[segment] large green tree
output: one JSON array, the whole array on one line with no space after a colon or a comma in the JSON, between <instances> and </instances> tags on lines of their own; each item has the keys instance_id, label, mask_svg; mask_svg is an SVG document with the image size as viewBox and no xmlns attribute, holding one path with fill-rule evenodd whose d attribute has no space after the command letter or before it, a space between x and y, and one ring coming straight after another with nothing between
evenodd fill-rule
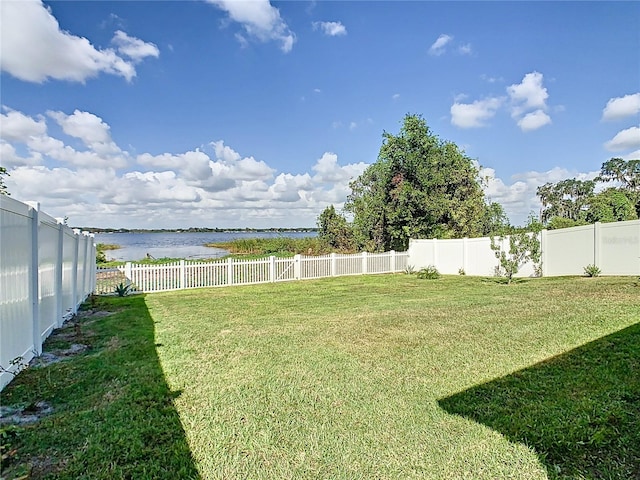
<instances>
[{"instance_id":1,"label":"large green tree","mask_svg":"<svg viewBox=\"0 0 640 480\"><path fill-rule=\"evenodd\" d=\"M330 248L334 250L345 251L349 251L353 250L355 246L351 227L344 216L336 212L335 207L331 204L321 213L317 220L318 232L318 238Z\"/></svg>"},{"instance_id":2,"label":"large green tree","mask_svg":"<svg viewBox=\"0 0 640 480\"><path fill-rule=\"evenodd\" d=\"M418 115L409 114L405 116L399 135L383 132L383 142L376 162L368 167L363 174L350 184L352 191L347 200L345 210L353 215L353 231L358 246L371 251L394 250L406 250L410 238L448 238L481 235L487 214L484 196L478 177L478 170L471 159L464 154L454 143L441 140L431 132L424 119Z\"/></svg>"}]
</instances>

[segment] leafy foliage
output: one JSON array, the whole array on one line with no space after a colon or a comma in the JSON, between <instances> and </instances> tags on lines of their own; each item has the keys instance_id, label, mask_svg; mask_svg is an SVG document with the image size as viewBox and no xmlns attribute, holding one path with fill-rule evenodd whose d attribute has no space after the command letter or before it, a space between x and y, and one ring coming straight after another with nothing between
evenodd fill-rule
<instances>
[{"instance_id":1,"label":"leafy foliage","mask_svg":"<svg viewBox=\"0 0 640 480\"><path fill-rule=\"evenodd\" d=\"M613 158L602 165L600 175L593 180L582 181L575 179L568 179L554 184L548 183L538 188L537 193L542 203L541 220L550 229L574 226L597 222L610 222L637 219L640 215L640 160L632 160L626 161L619 158ZM619 186L608 188L596 194L595 187L598 182L616 182Z\"/></svg>"},{"instance_id":2,"label":"leafy foliage","mask_svg":"<svg viewBox=\"0 0 640 480\"><path fill-rule=\"evenodd\" d=\"M542 228L541 224L530 217L526 230L515 232L508 236L509 247L506 251L503 246L504 242L507 237L501 236L496 240L492 235L491 240L491 247L500 263L500 270L496 270L507 278L507 284L511 283L514 275L518 272L520 267L528 261L532 261L537 274L539 271L539 264L541 257L541 245L538 235Z\"/></svg>"},{"instance_id":3,"label":"leafy foliage","mask_svg":"<svg viewBox=\"0 0 640 480\"><path fill-rule=\"evenodd\" d=\"M454 143L443 141L433 134L421 116L407 114L399 134L395 135L385 132L377 161L368 167L363 174L350 184L352 191L345 205L345 210L353 215L353 232L357 246L369 251L406 250L410 237L431 238L448 238L480 235L483 230L483 221L486 217L486 206L482 189L478 179L478 170L471 160Z\"/></svg>"},{"instance_id":4,"label":"leafy foliage","mask_svg":"<svg viewBox=\"0 0 640 480\"><path fill-rule=\"evenodd\" d=\"M114 291L119 297L123 297L129 294L131 289L131 285L129 284L125 284L124 282L120 282L114 289Z\"/></svg>"},{"instance_id":5,"label":"leafy foliage","mask_svg":"<svg viewBox=\"0 0 640 480\"><path fill-rule=\"evenodd\" d=\"M0 195L10 195L4 182L3 176L9 176L9 174L6 168L1 166L0 167Z\"/></svg>"},{"instance_id":6,"label":"leafy foliage","mask_svg":"<svg viewBox=\"0 0 640 480\"><path fill-rule=\"evenodd\" d=\"M343 215L337 213L333 205L329 205L318 218L317 224L318 228L318 238L332 250L347 251L353 251L355 248L355 242L353 236L352 230L346 219Z\"/></svg>"},{"instance_id":7,"label":"leafy foliage","mask_svg":"<svg viewBox=\"0 0 640 480\"><path fill-rule=\"evenodd\" d=\"M601 271L599 267L598 267L594 264L590 264L585 267L584 268L585 275L589 277L596 277L600 275Z\"/></svg>"},{"instance_id":8,"label":"leafy foliage","mask_svg":"<svg viewBox=\"0 0 640 480\"><path fill-rule=\"evenodd\" d=\"M440 278L440 274L436 267L432 265L430 265L421 269L420 269L416 275L418 279L436 279Z\"/></svg>"}]
</instances>

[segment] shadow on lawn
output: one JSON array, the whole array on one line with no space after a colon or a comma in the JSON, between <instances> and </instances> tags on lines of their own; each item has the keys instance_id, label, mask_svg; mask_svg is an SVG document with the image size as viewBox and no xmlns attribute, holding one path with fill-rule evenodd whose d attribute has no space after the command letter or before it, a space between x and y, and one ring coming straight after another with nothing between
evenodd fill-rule
<instances>
[{"instance_id":1,"label":"shadow on lawn","mask_svg":"<svg viewBox=\"0 0 640 480\"><path fill-rule=\"evenodd\" d=\"M623 479L640 478L640 327L639 323L518 372L469 389L438 401L440 406L450 413L457 414L485 425L504 434L511 441L523 443L533 448L546 468L550 478L582 478Z\"/></svg>"},{"instance_id":2,"label":"shadow on lawn","mask_svg":"<svg viewBox=\"0 0 640 480\"><path fill-rule=\"evenodd\" d=\"M26 475L30 478L83 478L100 479L123 478L146 479L197 479L199 475L190 451L180 419L173 402L182 392L171 391L167 383L157 354L154 336L154 322L147 309L144 294L120 298L100 298L95 306L96 312L79 312L77 324L62 329L52 335L45 345L45 349L64 348L65 343L78 342L78 335L90 348L81 354L40 368L30 368L21 373L2 393L2 404L27 405L45 400L54 411L35 423L5 427L2 440L10 443L10 457L3 464L3 479ZM107 310L115 311L114 315L105 315Z\"/></svg>"}]
</instances>

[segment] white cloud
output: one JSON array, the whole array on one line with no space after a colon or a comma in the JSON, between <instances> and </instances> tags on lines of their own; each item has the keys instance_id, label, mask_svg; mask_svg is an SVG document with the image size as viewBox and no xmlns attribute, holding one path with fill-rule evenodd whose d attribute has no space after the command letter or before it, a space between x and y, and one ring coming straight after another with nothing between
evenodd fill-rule
<instances>
[{"instance_id":1,"label":"white cloud","mask_svg":"<svg viewBox=\"0 0 640 480\"><path fill-rule=\"evenodd\" d=\"M610 151L616 152L621 151L636 149L640 147L640 127L634 126L619 132L609 141L605 143L605 148Z\"/></svg>"},{"instance_id":2,"label":"white cloud","mask_svg":"<svg viewBox=\"0 0 640 480\"><path fill-rule=\"evenodd\" d=\"M325 35L330 36L336 36L347 35L347 31L345 26L340 22L335 22L313 22L312 24L314 30L321 30Z\"/></svg>"},{"instance_id":3,"label":"white cloud","mask_svg":"<svg viewBox=\"0 0 640 480\"><path fill-rule=\"evenodd\" d=\"M445 48L447 44L448 44L452 41L454 37L446 34L441 34L436 40L429 48L429 54L436 56L440 56L445 52Z\"/></svg>"},{"instance_id":4,"label":"white cloud","mask_svg":"<svg viewBox=\"0 0 640 480\"><path fill-rule=\"evenodd\" d=\"M492 118L503 103L503 99L494 97L475 101L470 104L460 103L456 101L451 107L450 111L452 124L461 128L474 128L486 126L486 121Z\"/></svg>"},{"instance_id":5,"label":"white cloud","mask_svg":"<svg viewBox=\"0 0 640 480\"><path fill-rule=\"evenodd\" d=\"M111 42L116 45L119 53L132 59L136 64L148 56L158 58L160 52L158 48L155 44L146 42L134 37L131 37L121 30L117 30Z\"/></svg>"},{"instance_id":6,"label":"white cloud","mask_svg":"<svg viewBox=\"0 0 640 480\"><path fill-rule=\"evenodd\" d=\"M543 85L544 75L535 71L525 75L521 83L511 85L507 88L507 92L511 100L511 117L516 120L519 127L524 131L532 131L552 122L549 115L545 113L548 108L547 104L547 100L549 96L547 90Z\"/></svg>"},{"instance_id":7,"label":"white cloud","mask_svg":"<svg viewBox=\"0 0 640 480\"><path fill-rule=\"evenodd\" d=\"M2 165L4 168L26 165L37 165L41 164L43 160L42 155L36 152L30 152L30 157L24 157L18 154L15 148L12 144L8 143L3 140L0 140L0 157Z\"/></svg>"},{"instance_id":8,"label":"white cloud","mask_svg":"<svg viewBox=\"0 0 640 480\"><path fill-rule=\"evenodd\" d=\"M248 157L242 158L240 154L231 148L225 145L223 141L219 140L210 144L215 150L216 157L223 165L232 169L230 177L236 180L245 180L249 181L256 180L267 180L273 178L275 170L268 166L265 162L256 160L252 157Z\"/></svg>"},{"instance_id":9,"label":"white cloud","mask_svg":"<svg viewBox=\"0 0 640 480\"><path fill-rule=\"evenodd\" d=\"M528 113L518 120L517 124L521 129L523 131L531 131L540 128L545 125L552 123L551 118L544 111L540 110L536 110L536 111Z\"/></svg>"},{"instance_id":10,"label":"white cloud","mask_svg":"<svg viewBox=\"0 0 640 480\"><path fill-rule=\"evenodd\" d=\"M461 45L458 48L458 53L462 55L470 55L473 53L471 44L469 43Z\"/></svg>"},{"instance_id":11,"label":"white cloud","mask_svg":"<svg viewBox=\"0 0 640 480\"><path fill-rule=\"evenodd\" d=\"M640 114L640 93L636 93L634 94L626 95L622 97L612 98L608 101L603 111L602 120L607 121L617 120Z\"/></svg>"},{"instance_id":12,"label":"white cloud","mask_svg":"<svg viewBox=\"0 0 640 480\"><path fill-rule=\"evenodd\" d=\"M2 19L2 28L0 34L0 42L2 46L2 54L0 60L0 68L17 78L25 81L41 83L50 78L55 79L82 82L101 73L106 73L124 77L127 81L131 81L136 74L133 63L125 60L112 49L98 49L92 45L88 39L76 36L60 29L58 22L47 7L39 0L24 0L20 1L0 1L0 15ZM131 40L147 46L151 45L127 36ZM141 58L131 57L137 61Z\"/></svg>"},{"instance_id":13,"label":"white cloud","mask_svg":"<svg viewBox=\"0 0 640 480\"><path fill-rule=\"evenodd\" d=\"M351 121L349 125L349 130L354 131L358 126L357 122L353 121Z\"/></svg>"},{"instance_id":14,"label":"white cloud","mask_svg":"<svg viewBox=\"0 0 640 480\"><path fill-rule=\"evenodd\" d=\"M538 72L533 72L525 75L521 83L512 85L507 88L507 92L512 102L512 116L517 117L529 110L538 109L546 110L547 107L546 102L549 96L547 90L543 85L543 75Z\"/></svg>"},{"instance_id":15,"label":"white cloud","mask_svg":"<svg viewBox=\"0 0 640 480\"><path fill-rule=\"evenodd\" d=\"M501 77L495 77L484 74L481 74L480 77L483 80L489 83L503 82L505 80Z\"/></svg>"},{"instance_id":16,"label":"white cloud","mask_svg":"<svg viewBox=\"0 0 640 480\"><path fill-rule=\"evenodd\" d=\"M392 99L394 100L398 100L400 98L400 94L398 93L396 93L392 95Z\"/></svg>"},{"instance_id":17,"label":"white cloud","mask_svg":"<svg viewBox=\"0 0 640 480\"><path fill-rule=\"evenodd\" d=\"M290 52L296 39L294 34L281 17L278 9L272 6L268 0L237 1L235 0L207 0L207 1L228 13L230 19L242 25L242 27L247 35L262 42L277 41L281 43L281 50L286 53ZM246 46L246 38L242 35L236 35L240 42Z\"/></svg>"},{"instance_id":18,"label":"white cloud","mask_svg":"<svg viewBox=\"0 0 640 480\"><path fill-rule=\"evenodd\" d=\"M44 135L47 130L46 122L42 118L36 120L20 112L13 110L8 110L6 114L0 114L0 138L10 142L18 142L26 144L31 137Z\"/></svg>"}]
</instances>

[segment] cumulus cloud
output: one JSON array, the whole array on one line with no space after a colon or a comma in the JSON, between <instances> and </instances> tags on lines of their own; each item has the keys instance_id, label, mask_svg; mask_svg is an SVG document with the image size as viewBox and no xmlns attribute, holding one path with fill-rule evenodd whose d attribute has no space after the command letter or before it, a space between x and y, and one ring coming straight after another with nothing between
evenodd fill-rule
<instances>
[{"instance_id":1,"label":"cumulus cloud","mask_svg":"<svg viewBox=\"0 0 640 480\"><path fill-rule=\"evenodd\" d=\"M2 28L0 34L0 42L2 46L2 54L0 58L0 68L15 77L25 81L39 83L52 79L82 82L101 73L106 73L124 77L127 81L131 81L136 74L134 62L125 60L112 49L99 49L93 46L88 39L76 36L61 29L51 10L44 5L41 0L24 0L20 1L0 1L0 15L2 19ZM149 54L150 45L120 32L120 37L116 33L115 42L125 41L121 46L131 53L130 57L137 62Z\"/></svg>"},{"instance_id":2,"label":"cumulus cloud","mask_svg":"<svg viewBox=\"0 0 640 480\"><path fill-rule=\"evenodd\" d=\"M521 83L512 85L506 88L512 103L512 115L516 117L521 115L528 110L537 109L545 110L547 108L546 101L549 96L547 90L543 85L543 75L538 72L533 72L525 75Z\"/></svg>"},{"instance_id":3,"label":"cumulus cloud","mask_svg":"<svg viewBox=\"0 0 640 480\"><path fill-rule=\"evenodd\" d=\"M622 97L612 98L608 101L603 111L602 120L607 121L619 120L631 116L638 115L640 112L640 93L636 93L634 94L626 95Z\"/></svg>"},{"instance_id":4,"label":"cumulus cloud","mask_svg":"<svg viewBox=\"0 0 640 480\"><path fill-rule=\"evenodd\" d=\"M229 0L206 0L210 3L225 11L229 15L229 19L240 24L246 35L261 42L275 41L280 42L282 51L286 53L290 52L296 39L295 35L289 28L286 23L282 18L278 9L272 6L268 0L241 1ZM242 34L236 34L236 38L245 46L248 40Z\"/></svg>"},{"instance_id":5,"label":"cumulus cloud","mask_svg":"<svg viewBox=\"0 0 640 480\"><path fill-rule=\"evenodd\" d=\"M486 121L492 118L503 103L503 99L495 97L482 100L478 100L469 104L461 103L457 101L450 107L451 119L452 124L461 128L474 128L486 126Z\"/></svg>"},{"instance_id":6,"label":"cumulus cloud","mask_svg":"<svg viewBox=\"0 0 640 480\"><path fill-rule=\"evenodd\" d=\"M313 22L312 24L314 30L319 30L323 33L328 36L340 36L348 34L346 28L341 22L332 22Z\"/></svg>"},{"instance_id":7,"label":"cumulus cloud","mask_svg":"<svg viewBox=\"0 0 640 480\"><path fill-rule=\"evenodd\" d=\"M552 123L551 118L542 110L536 110L536 111L528 113L519 119L517 123L521 130L525 132L535 130L545 125Z\"/></svg>"},{"instance_id":8,"label":"cumulus cloud","mask_svg":"<svg viewBox=\"0 0 640 480\"><path fill-rule=\"evenodd\" d=\"M159 57L159 49L155 44L143 41L137 38L129 36L124 31L117 30L112 40L112 44L116 45L119 53L130 58L136 63L140 62L147 57Z\"/></svg>"},{"instance_id":9,"label":"cumulus cloud","mask_svg":"<svg viewBox=\"0 0 640 480\"><path fill-rule=\"evenodd\" d=\"M640 127L634 126L619 132L609 141L605 143L605 148L610 151L616 152L640 148Z\"/></svg>"},{"instance_id":10,"label":"cumulus cloud","mask_svg":"<svg viewBox=\"0 0 640 480\"><path fill-rule=\"evenodd\" d=\"M547 104L547 100L549 96L547 89L543 86L544 75L535 71L525 75L521 83L510 85L507 89L507 93L511 101L511 115L517 122L522 131L530 131L535 130L552 122L550 116L545 113L548 108Z\"/></svg>"},{"instance_id":11,"label":"cumulus cloud","mask_svg":"<svg viewBox=\"0 0 640 480\"><path fill-rule=\"evenodd\" d=\"M471 55L473 52L471 44L467 43L467 44L460 45L457 50L459 54L464 55Z\"/></svg>"},{"instance_id":12,"label":"cumulus cloud","mask_svg":"<svg viewBox=\"0 0 640 480\"><path fill-rule=\"evenodd\" d=\"M46 123L43 118L35 119L15 110L6 109L7 113L0 114L0 138L9 142L18 142L26 144L31 137L44 135L47 130Z\"/></svg>"},{"instance_id":13,"label":"cumulus cloud","mask_svg":"<svg viewBox=\"0 0 640 480\"><path fill-rule=\"evenodd\" d=\"M445 49L447 45L452 41L454 37L446 34L441 34L431 46L430 45L429 52L430 55L439 56L445 53Z\"/></svg>"}]
</instances>

